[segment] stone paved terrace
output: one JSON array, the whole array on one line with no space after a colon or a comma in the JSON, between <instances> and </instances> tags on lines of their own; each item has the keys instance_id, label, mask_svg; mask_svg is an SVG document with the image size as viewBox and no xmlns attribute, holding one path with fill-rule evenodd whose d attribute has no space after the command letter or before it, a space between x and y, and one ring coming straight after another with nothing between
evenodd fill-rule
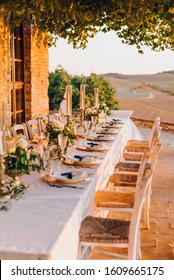
<instances>
[{"instance_id":1,"label":"stone paved terrace","mask_svg":"<svg viewBox=\"0 0 174 280\"><path fill-rule=\"evenodd\" d=\"M163 131L160 137L163 146L162 147L153 177L152 186L151 206L150 213L150 229L148 230L141 228L141 260L174 260L174 133L170 133ZM120 219L124 218L122 213L110 212L109 217L113 218ZM150 131L143 128L139 128L142 134L144 139L148 139ZM111 257L105 255L93 254L93 258L107 259ZM112 249L112 251L119 253L118 249Z\"/></svg>"},{"instance_id":2,"label":"stone paved terrace","mask_svg":"<svg viewBox=\"0 0 174 280\"><path fill-rule=\"evenodd\" d=\"M142 230L142 259L154 260L161 259L166 260L170 260L174 259L174 149L170 147L163 146L159 156L155 172L153 177L152 188L151 204L150 217L150 230Z\"/></svg>"}]
</instances>

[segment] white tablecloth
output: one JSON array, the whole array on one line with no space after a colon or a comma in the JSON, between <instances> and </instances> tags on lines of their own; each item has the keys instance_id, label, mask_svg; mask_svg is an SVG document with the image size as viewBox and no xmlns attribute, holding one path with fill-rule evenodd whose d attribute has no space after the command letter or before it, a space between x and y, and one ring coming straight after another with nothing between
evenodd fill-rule
<instances>
[{"instance_id":1,"label":"white tablecloth","mask_svg":"<svg viewBox=\"0 0 174 280\"><path fill-rule=\"evenodd\" d=\"M89 172L93 173L91 181L84 184L83 189L57 188L50 187L42 180L39 173L33 173L30 175L25 175L23 178L24 181L31 185L27 190L22 198L19 201L11 200L11 206L9 210L0 212L0 259L59 259L63 260L68 259L77 259L78 255L78 237L79 229L82 219L92 211L94 194L97 189L104 189L106 185L109 175L113 173L114 166L119 160L120 155L128 139L142 139L141 135L130 119L126 119L126 121L120 130L118 134L114 136L115 140L109 144L110 148L105 152L98 152L94 154L103 158L102 163L94 168L85 169ZM83 150L77 152L83 154Z\"/></svg>"}]
</instances>

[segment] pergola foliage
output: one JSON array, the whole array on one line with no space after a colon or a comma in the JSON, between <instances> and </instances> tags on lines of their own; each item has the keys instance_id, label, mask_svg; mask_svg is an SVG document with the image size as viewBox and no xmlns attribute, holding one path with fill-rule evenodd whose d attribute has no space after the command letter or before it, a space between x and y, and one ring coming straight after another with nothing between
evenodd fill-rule
<instances>
[{"instance_id":1,"label":"pergola foliage","mask_svg":"<svg viewBox=\"0 0 174 280\"><path fill-rule=\"evenodd\" d=\"M10 16L11 21L11 25L16 25L25 20L29 24L34 24L42 31L52 34L54 39L59 38L57 37L65 38L75 47L85 47L89 38L94 36L98 31L107 32L113 30L115 31L117 36L121 38L123 43L130 45L136 45L140 53L142 45L150 46L152 50L156 50L157 51L167 49L174 50L174 0L87 0L14 0L0 0L0 16L6 18Z\"/></svg>"}]
</instances>

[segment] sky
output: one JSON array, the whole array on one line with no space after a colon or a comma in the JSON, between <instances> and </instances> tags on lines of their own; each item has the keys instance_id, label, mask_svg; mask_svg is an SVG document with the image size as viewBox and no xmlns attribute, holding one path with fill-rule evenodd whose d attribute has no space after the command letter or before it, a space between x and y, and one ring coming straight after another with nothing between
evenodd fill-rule
<instances>
[{"instance_id":1,"label":"sky","mask_svg":"<svg viewBox=\"0 0 174 280\"><path fill-rule=\"evenodd\" d=\"M159 52L152 51L147 47L143 48L144 54L138 54L136 46L130 46L123 44L120 39L116 36L114 32L103 33L101 32L94 37L95 38L89 39L86 49L74 49L72 45L68 44L66 40L62 39L58 39L56 47L51 47L49 50L49 70L54 72L58 65L61 65L69 74L74 75L83 75L87 76L91 73L102 74L109 73L132 74L153 74L165 71L174 70L174 52L167 50Z\"/></svg>"}]
</instances>

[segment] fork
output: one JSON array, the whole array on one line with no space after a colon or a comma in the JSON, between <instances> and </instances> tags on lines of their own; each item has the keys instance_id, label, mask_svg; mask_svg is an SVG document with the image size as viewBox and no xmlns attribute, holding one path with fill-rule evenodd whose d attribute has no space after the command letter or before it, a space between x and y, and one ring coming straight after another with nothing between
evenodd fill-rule
<instances>
[{"instance_id":1,"label":"fork","mask_svg":"<svg viewBox=\"0 0 174 280\"><path fill-rule=\"evenodd\" d=\"M83 189L83 187L79 187L72 185L64 185L66 186L56 184L54 183L48 183L48 185L59 188L63 188L63 187L67 188L68 186L68 188L79 189Z\"/></svg>"}]
</instances>

